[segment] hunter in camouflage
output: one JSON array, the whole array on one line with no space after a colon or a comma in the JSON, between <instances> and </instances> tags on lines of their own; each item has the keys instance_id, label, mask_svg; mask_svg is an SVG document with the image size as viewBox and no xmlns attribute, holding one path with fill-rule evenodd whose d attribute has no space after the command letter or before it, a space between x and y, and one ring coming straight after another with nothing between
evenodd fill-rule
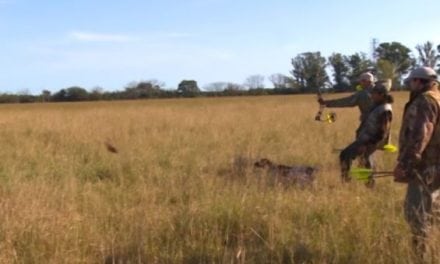
<instances>
[{"instance_id":1,"label":"hunter in camouflage","mask_svg":"<svg viewBox=\"0 0 440 264\"><path fill-rule=\"evenodd\" d=\"M320 104L330 108L347 107L358 107L361 113L360 120L362 123L367 116L372 105L371 92L374 85L374 77L371 73L367 72L360 75L359 80L359 84L362 89L358 91L350 96L342 98L330 100L323 100L321 97L318 101ZM358 156L359 166L367 168L372 168L370 156L367 152L363 155ZM356 132L356 136L357 138L359 128Z\"/></svg>"},{"instance_id":2,"label":"hunter in camouflage","mask_svg":"<svg viewBox=\"0 0 440 264\"><path fill-rule=\"evenodd\" d=\"M358 91L350 96L342 98L331 100L320 100L319 103L329 108L350 107L358 107L361 113L360 120L361 122L365 119L369 112L370 108L372 104L371 95L371 91L373 87L374 83L374 77L371 73L367 72L360 75L359 80L360 86L363 88L359 91Z\"/></svg>"},{"instance_id":3,"label":"hunter in camouflage","mask_svg":"<svg viewBox=\"0 0 440 264\"><path fill-rule=\"evenodd\" d=\"M364 156L368 158L369 164L373 165L372 155L376 150L381 149L388 143L392 119L392 107L393 99L389 92L391 86L389 81L379 82L371 89L371 96L373 104L365 118L362 122L357 132L356 140L341 152L340 156L341 174L343 181L350 181L349 171L353 160L359 156Z\"/></svg>"},{"instance_id":4,"label":"hunter in camouflage","mask_svg":"<svg viewBox=\"0 0 440 264\"><path fill-rule=\"evenodd\" d=\"M437 74L433 69L426 67L423 67L413 70L407 80L411 89L410 101L406 104L400 133L399 144L399 154L396 167L394 171L395 181L408 184L404 208L406 219L410 226L413 236L413 242L416 253L422 256L426 253L426 238L427 238L434 219L438 218L438 197L440 192L440 93L438 89Z\"/></svg>"}]
</instances>

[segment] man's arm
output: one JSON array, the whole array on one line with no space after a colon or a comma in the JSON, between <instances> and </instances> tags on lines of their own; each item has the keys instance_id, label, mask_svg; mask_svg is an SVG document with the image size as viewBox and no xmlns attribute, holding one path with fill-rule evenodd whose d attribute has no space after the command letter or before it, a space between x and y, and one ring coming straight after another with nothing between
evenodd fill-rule
<instances>
[{"instance_id":1,"label":"man's arm","mask_svg":"<svg viewBox=\"0 0 440 264\"><path fill-rule=\"evenodd\" d=\"M338 99L329 100L325 100L324 102L326 107L332 108L341 107L353 107L358 105L359 93L354 93L353 95L346 97Z\"/></svg>"}]
</instances>

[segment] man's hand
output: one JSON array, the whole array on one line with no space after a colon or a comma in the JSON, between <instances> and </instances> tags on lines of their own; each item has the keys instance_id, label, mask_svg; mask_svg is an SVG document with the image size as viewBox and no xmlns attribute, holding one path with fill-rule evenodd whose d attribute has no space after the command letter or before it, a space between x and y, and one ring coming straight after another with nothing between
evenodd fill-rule
<instances>
[{"instance_id":1,"label":"man's hand","mask_svg":"<svg viewBox=\"0 0 440 264\"><path fill-rule=\"evenodd\" d=\"M407 173L404 169L401 164L399 164L395 167L394 172L394 181L398 183L407 183L409 182L409 178Z\"/></svg>"}]
</instances>

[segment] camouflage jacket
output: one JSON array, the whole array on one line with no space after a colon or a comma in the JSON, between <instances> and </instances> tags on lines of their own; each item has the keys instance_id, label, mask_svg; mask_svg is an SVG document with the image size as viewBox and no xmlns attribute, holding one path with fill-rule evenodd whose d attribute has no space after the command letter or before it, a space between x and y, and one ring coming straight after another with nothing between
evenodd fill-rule
<instances>
[{"instance_id":1,"label":"camouflage jacket","mask_svg":"<svg viewBox=\"0 0 440 264\"><path fill-rule=\"evenodd\" d=\"M406 104L399 138L399 149L398 163L406 170L421 169L440 164L440 91L436 88L431 90L412 96L411 100Z\"/></svg>"},{"instance_id":2,"label":"camouflage jacket","mask_svg":"<svg viewBox=\"0 0 440 264\"><path fill-rule=\"evenodd\" d=\"M372 106L371 91L372 87L366 89L365 89L364 89L355 93L350 96L343 98L331 100L326 100L325 103L326 107L332 108L335 107L353 107L357 106L361 113L360 119L362 123L365 119L367 117Z\"/></svg>"},{"instance_id":3,"label":"camouflage jacket","mask_svg":"<svg viewBox=\"0 0 440 264\"><path fill-rule=\"evenodd\" d=\"M374 105L371 109L367 117L361 124L357 132L357 141L364 145L372 145L379 149L384 147L388 143L389 139L392 119L392 108L391 104L383 103L385 104Z\"/></svg>"}]
</instances>

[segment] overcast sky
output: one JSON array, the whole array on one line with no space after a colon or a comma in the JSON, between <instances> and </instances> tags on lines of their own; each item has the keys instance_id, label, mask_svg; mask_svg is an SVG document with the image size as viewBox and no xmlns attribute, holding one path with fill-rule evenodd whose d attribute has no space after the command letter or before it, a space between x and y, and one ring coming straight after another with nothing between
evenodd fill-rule
<instances>
[{"instance_id":1,"label":"overcast sky","mask_svg":"<svg viewBox=\"0 0 440 264\"><path fill-rule=\"evenodd\" d=\"M336 51L347 55L358 51L371 53L371 40L376 37L380 42L398 41L411 48L429 40L440 45L440 0L409 0L370 1L324 0L307 1L287 0L128 0L121 1L87 0L62 1L58 0L0 0L0 92L16 92L27 90L33 93L40 93L44 88L53 91L75 85L90 89L98 85L107 90L120 90L131 81L157 79L166 83L167 87L176 87L181 79L196 79L202 87L210 82L227 81L242 83L250 74L261 74L267 76L273 73L287 73L291 70L290 59L299 53L309 51L320 51L326 56Z\"/></svg>"}]
</instances>

